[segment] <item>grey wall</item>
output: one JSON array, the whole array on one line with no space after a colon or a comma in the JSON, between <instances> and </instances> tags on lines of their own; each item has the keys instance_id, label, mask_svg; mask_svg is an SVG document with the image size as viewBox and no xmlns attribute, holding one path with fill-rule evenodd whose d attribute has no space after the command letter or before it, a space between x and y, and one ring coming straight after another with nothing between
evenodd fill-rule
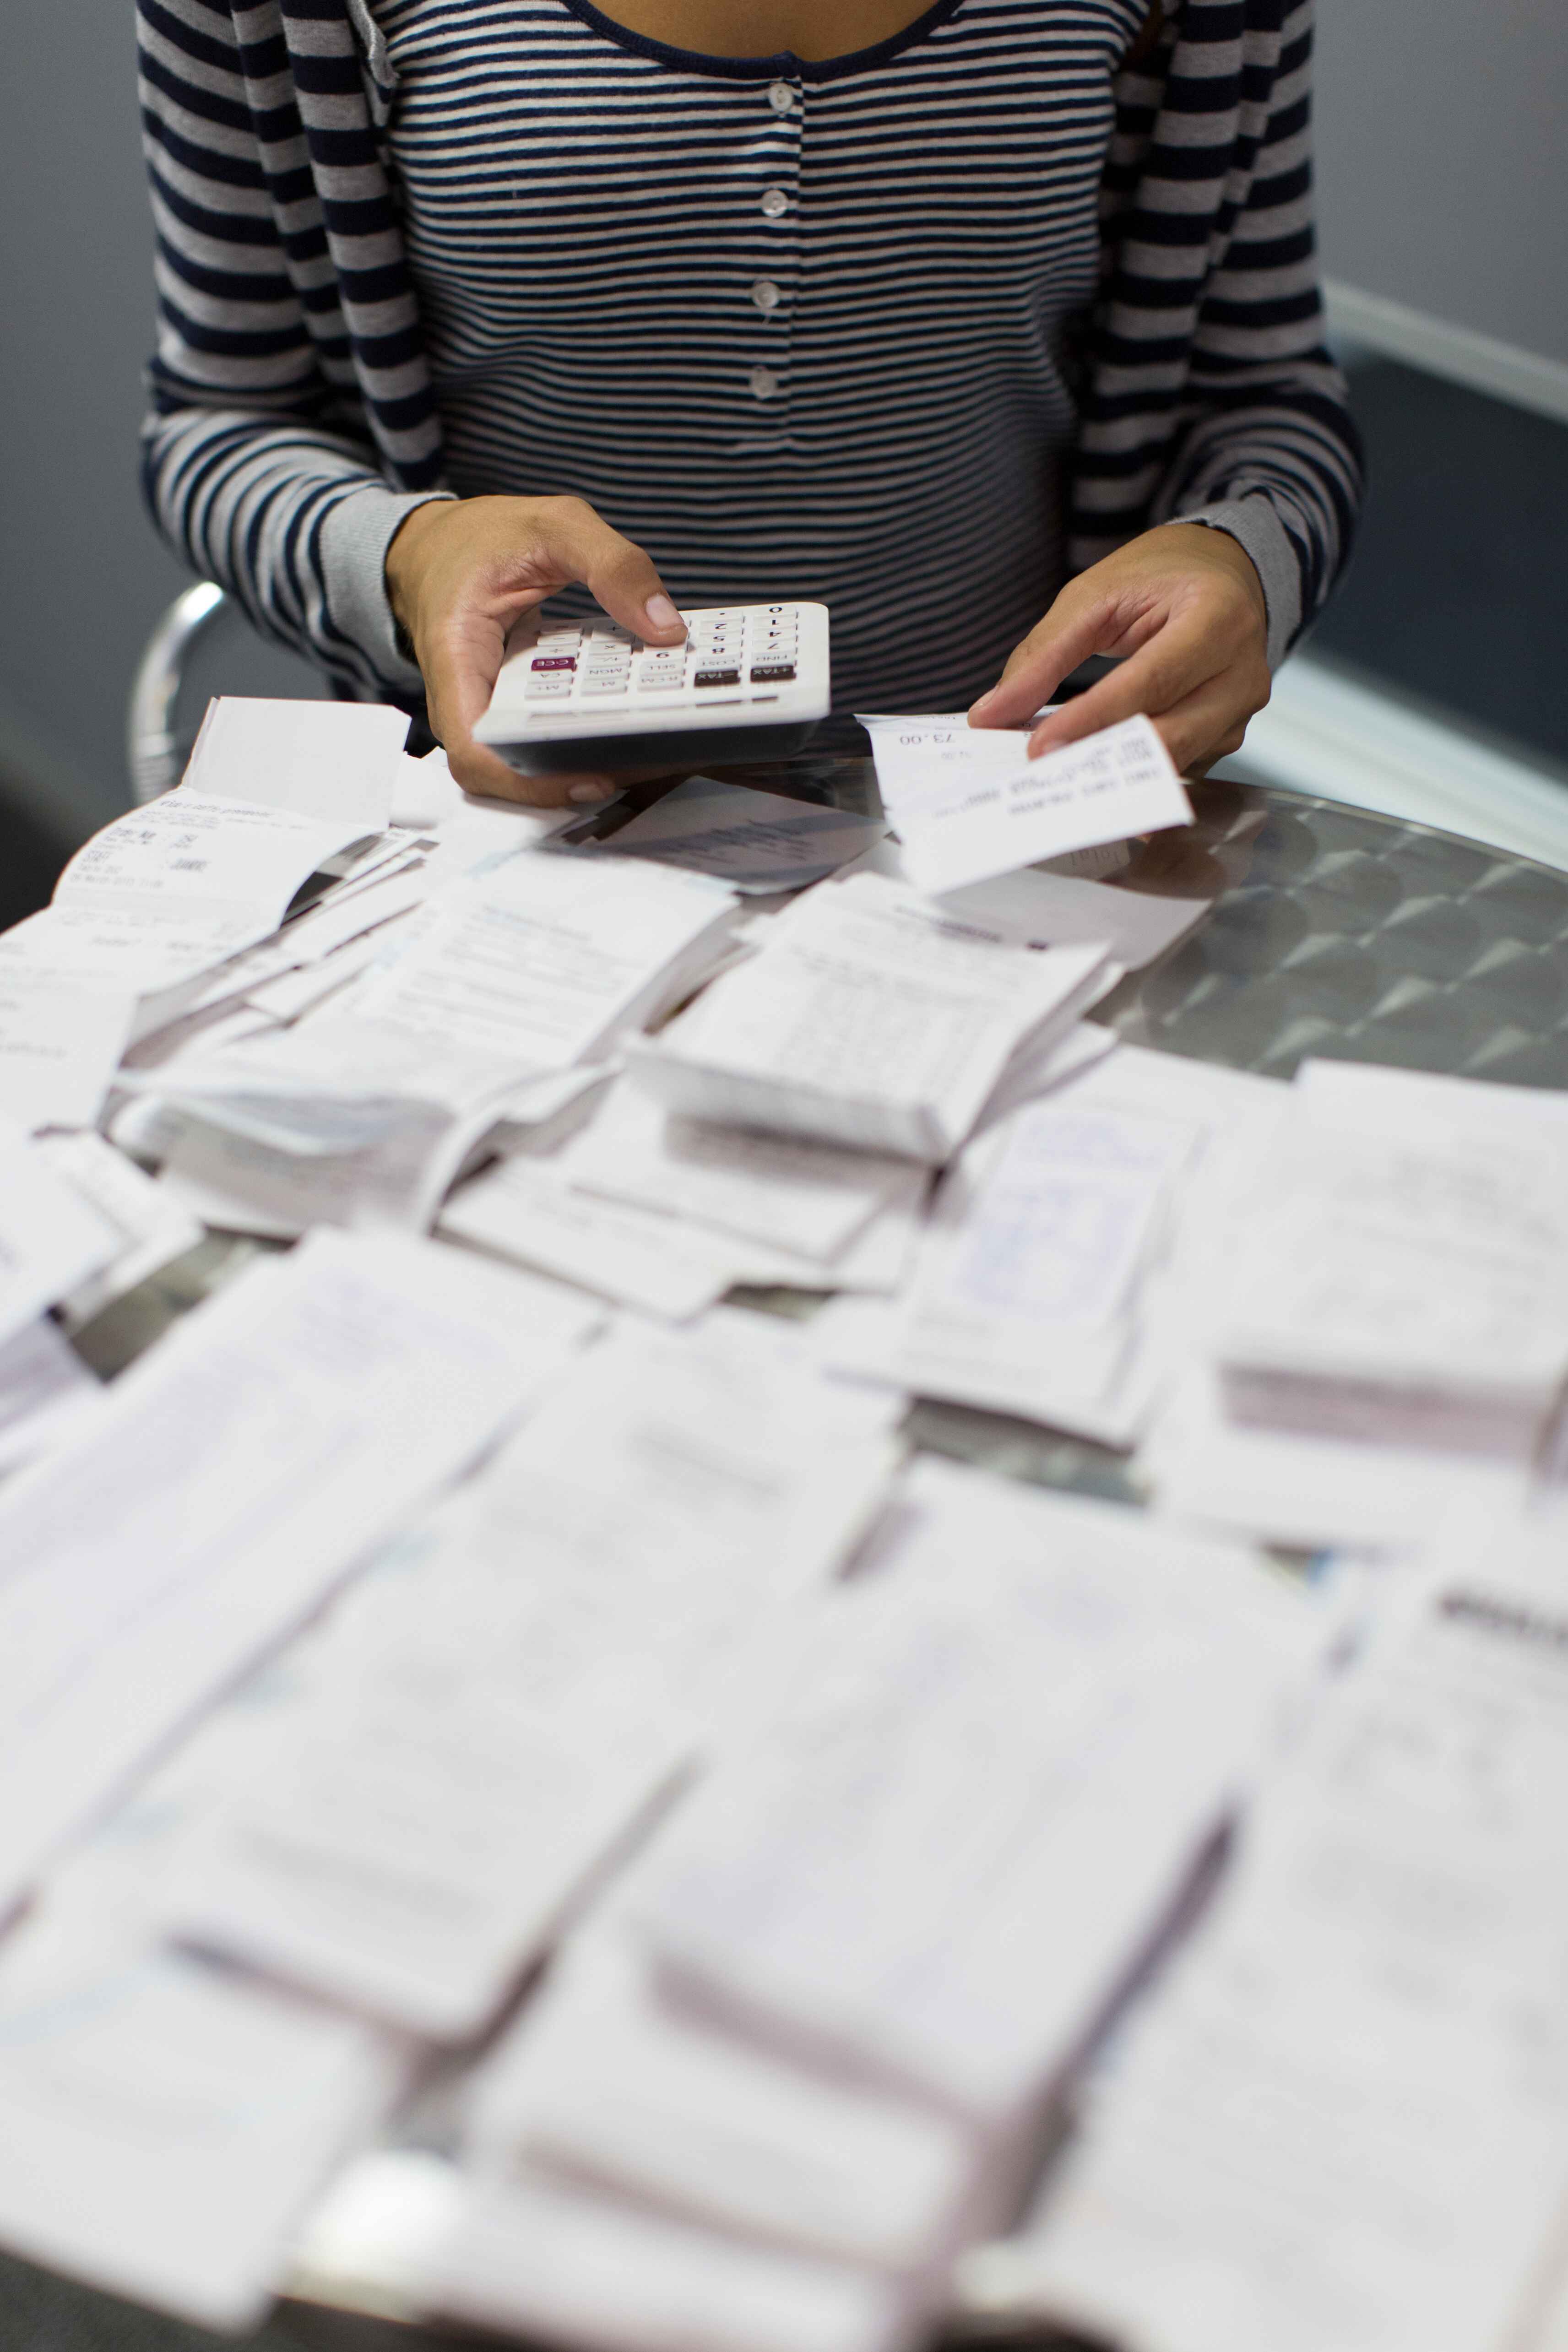
<instances>
[{"instance_id":1,"label":"grey wall","mask_svg":"<svg viewBox=\"0 0 1568 2352\"><path fill-rule=\"evenodd\" d=\"M4 0L6 121L0 151L0 772L25 783L78 839L124 804L123 714L129 682L153 622L190 575L161 545L142 512L135 476L142 369L152 334L151 227L142 181L133 77L133 26L129 0ZM246 648L238 690L292 692L310 677L284 656L252 657Z\"/></svg>"},{"instance_id":2,"label":"grey wall","mask_svg":"<svg viewBox=\"0 0 1568 2352\"><path fill-rule=\"evenodd\" d=\"M1568 6L1563 0L1318 0L1317 143L1320 225L1325 274L1551 359L1568 362Z\"/></svg>"}]
</instances>

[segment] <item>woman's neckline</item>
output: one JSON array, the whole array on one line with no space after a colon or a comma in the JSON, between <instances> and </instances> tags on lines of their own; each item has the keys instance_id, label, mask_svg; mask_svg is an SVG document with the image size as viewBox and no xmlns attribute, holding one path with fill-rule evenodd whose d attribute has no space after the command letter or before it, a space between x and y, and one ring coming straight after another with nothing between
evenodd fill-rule
<instances>
[{"instance_id":1,"label":"woman's neckline","mask_svg":"<svg viewBox=\"0 0 1568 2352\"><path fill-rule=\"evenodd\" d=\"M718 78L763 81L788 79L816 84L885 64L923 38L955 14L964 0L936 0L908 25L876 44L823 60L807 60L787 51L763 56L727 57L679 47L623 25L587 0L561 0L561 5L588 28L623 48L679 70Z\"/></svg>"}]
</instances>

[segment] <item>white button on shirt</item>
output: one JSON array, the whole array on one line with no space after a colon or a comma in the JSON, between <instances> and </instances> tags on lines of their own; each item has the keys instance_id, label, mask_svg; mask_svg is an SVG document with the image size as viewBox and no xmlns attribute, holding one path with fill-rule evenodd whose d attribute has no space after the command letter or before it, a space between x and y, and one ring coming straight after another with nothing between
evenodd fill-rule
<instances>
[{"instance_id":1,"label":"white button on shirt","mask_svg":"<svg viewBox=\"0 0 1568 2352\"><path fill-rule=\"evenodd\" d=\"M774 111L781 115L791 111L794 104L794 93L789 84L783 81L774 81L768 88L768 100Z\"/></svg>"},{"instance_id":2,"label":"white button on shirt","mask_svg":"<svg viewBox=\"0 0 1568 2352\"><path fill-rule=\"evenodd\" d=\"M750 290L752 302L760 310L770 311L776 307L781 299L780 288L773 279L763 278L753 281Z\"/></svg>"},{"instance_id":3,"label":"white button on shirt","mask_svg":"<svg viewBox=\"0 0 1568 2352\"><path fill-rule=\"evenodd\" d=\"M780 390L780 379L773 370L761 365L751 370L749 379L751 392L758 401L766 401L774 398Z\"/></svg>"},{"instance_id":4,"label":"white button on shirt","mask_svg":"<svg viewBox=\"0 0 1568 2352\"><path fill-rule=\"evenodd\" d=\"M777 219L788 210L789 199L785 192L777 188L771 188L764 193L761 199L761 209L764 215L771 219Z\"/></svg>"}]
</instances>

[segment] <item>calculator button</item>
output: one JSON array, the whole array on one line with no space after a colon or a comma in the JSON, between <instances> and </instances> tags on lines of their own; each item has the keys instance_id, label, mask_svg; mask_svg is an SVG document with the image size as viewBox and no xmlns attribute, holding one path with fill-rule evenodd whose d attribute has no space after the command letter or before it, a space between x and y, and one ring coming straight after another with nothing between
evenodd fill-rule
<instances>
[{"instance_id":1,"label":"calculator button","mask_svg":"<svg viewBox=\"0 0 1568 2352\"><path fill-rule=\"evenodd\" d=\"M752 301L758 309L765 312L776 308L781 299L781 291L777 284L770 278L763 278L753 281L750 290Z\"/></svg>"},{"instance_id":2,"label":"calculator button","mask_svg":"<svg viewBox=\"0 0 1568 2352\"><path fill-rule=\"evenodd\" d=\"M533 672L563 671L571 672L576 668L576 659L570 655L536 656L530 667Z\"/></svg>"},{"instance_id":3,"label":"calculator button","mask_svg":"<svg viewBox=\"0 0 1568 2352\"><path fill-rule=\"evenodd\" d=\"M741 682L741 671L735 667L700 669L694 676L693 683L696 688L701 688L737 685Z\"/></svg>"},{"instance_id":4,"label":"calculator button","mask_svg":"<svg viewBox=\"0 0 1568 2352\"><path fill-rule=\"evenodd\" d=\"M581 689L581 698L600 698L625 695L628 690L629 681L624 677L615 678L595 679L585 679Z\"/></svg>"},{"instance_id":5,"label":"calculator button","mask_svg":"<svg viewBox=\"0 0 1568 2352\"><path fill-rule=\"evenodd\" d=\"M531 677L525 682L525 698L533 699L569 698L573 682L570 677Z\"/></svg>"},{"instance_id":6,"label":"calculator button","mask_svg":"<svg viewBox=\"0 0 1568 2352\"><path fill-rule=\"evenodd\" d=\"M773 662L770 661L752 665L750 673L751 683L776 683L794 679L797 676L794 662Z\"/></svg>"}]
</instances>

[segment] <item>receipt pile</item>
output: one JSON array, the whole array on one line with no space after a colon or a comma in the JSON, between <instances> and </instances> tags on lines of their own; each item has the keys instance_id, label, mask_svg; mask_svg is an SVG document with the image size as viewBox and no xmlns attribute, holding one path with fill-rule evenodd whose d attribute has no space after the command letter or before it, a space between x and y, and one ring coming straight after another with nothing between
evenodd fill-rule
<instances>
[{"instance_id":1,"label":"receipt pile","mask_svg":"<svg viewBox=\"0 0 1568 2352\"><path fill-rule=\"evenodd\" d=\"M587 2345L660 2340L672 2308L684 2312L690 2342L741 2347L898 2344L939 2310L952 2255L1016 2204L1043 2106L1085 2037L1158 1936L1223 1819L1269 1745L1282 1699L1306 1670L1321 1631L1300 1596L1268 1584L1244 1552L1155 1538L1124 1511L1012 1489L982 1475L926 1464L903 1483L870 1559L803 1624L772 1701L567 1952L549 1988L479 2074L471 2126L475 2186L440 2268L443 2303L462 2315Z\"/></svg>"},{"instance_id":2,"label":"receipt pile","mask_svg":"<svg viewBox=\"0 0 1568 2352\"><path fill-rule=\"evenodd\" d=\"M1562 2340L1541 2323L1568 2181L1568 2079L1563 2072L1561 1971L1568 1937L1562 1776L1568 1764L1568 1629L1559 1533L1532 1544L1515 1536L1508 1568L1456 1559L1394 1612L1369 1659L1334 1693L1304 1750L1263 1792L1247 1822L1237 1867L1214 1912L1136 2017L1088 2105L1079 2145L1022 2237L971 2259L971 2288L1092 2336L1170 2352L1401 2352L1415 2342L1441 2352Z\"/></svg>"},{"instance_id":3,"label":"receipt pile","mask_svg":"<svg viewBox=\"0 0 1568 2352\"><path fill-rule=\"evenodd\" d=\"M1552 1443L1568 1379L1568 1104L1542 1091L1340 1063L1306 1062L1287 1096L1288 1112L1233 1202L1227 1267L1202 1297L1190 1297L1186 1349L1146 1459L1163 1505L1183 1517L1238 1527L1291 1542L1401 1543L1435 1532L1465 1497L1507 1512L1537 1483L1552 1481Z\"/></svg>"},{"instance_id":4,"label":"receipt pile","mask_svg":"<svg viewBox=\"0 0 1568 2352\"><path fill-rule=\"evenodd\" d=\"M870 821L700 780L628 839L457 794L441 760L406 761L398 715L346 706L216 704L184 783L84 849L47 911L0 940L0 2246L210 2327L249 2328L304 2260L445 2316L604 2352L908 2352L950 2307L1028 2309L1165 2352L1393 2352L1500 2341L1568 2186L1551 2004L1561 1965L1562 1502L1553 1451L1568 1364L1568 1119L1561 1097L1312 1063L1293 1085L1126 1046L1081 1014L1203 911L1020 857L1181 816L1142 732L995 790L976 847L924 721L892 845ZM1112 1448L1145 1513L908 1455L910 1398L969 1407ZM363 2260L334 2223L438 2100L438 2221ZM1023 2238L1005 2231L1087 2084L1086 2130ZM110 1381L143 1307L203 1297ZM1359 1547L1331 1573L1266 1558L1259 1542ZM937 844L965 841L970 880L922 896Z\"/></svg>"}]
</instances>

